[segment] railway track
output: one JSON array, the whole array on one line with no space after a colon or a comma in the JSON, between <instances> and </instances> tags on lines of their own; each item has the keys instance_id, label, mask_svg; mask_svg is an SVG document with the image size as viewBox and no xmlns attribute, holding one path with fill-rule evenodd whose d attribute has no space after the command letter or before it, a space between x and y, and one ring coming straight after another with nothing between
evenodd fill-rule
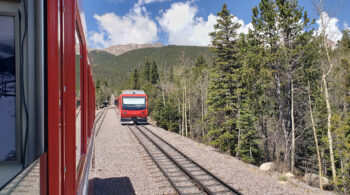
<instances>
[{"instance_id":1,"label":"railway track","mask_svg":"<svg viewBox=\"0 0 350 195\"><path fill-rule=\"evenodd\" d=\"M79 106L78 110L79 109L76 113L76 119L77 119L79 115L81 110Z\"/></svg>"},{"instance_id":2,"label":"railway track","mask_svg":"<svg viewBox=\"0 0 350 195\"><path fill-rule=\"evenodd\" d=\"M107 112L107 108L105 108L103 109L97 113L96 117L95 118L95 122L94 127L96 132L96 136L97 136L100 130L104 120Z\"/></svg>"},{"instance_id":3,"label":"railway track","mask_svg":"<svg viewBox=\"0 0 350 195\"><path fill-rule=\"evenodd\" d=\"M217 177L170 144L154 133L146 126L128 126L131 131L135 136L155 163L179 194L207 194L212 195L221 194L225 195L232 194L241 194L241 193Z\"/></svg>"}]
</instances>

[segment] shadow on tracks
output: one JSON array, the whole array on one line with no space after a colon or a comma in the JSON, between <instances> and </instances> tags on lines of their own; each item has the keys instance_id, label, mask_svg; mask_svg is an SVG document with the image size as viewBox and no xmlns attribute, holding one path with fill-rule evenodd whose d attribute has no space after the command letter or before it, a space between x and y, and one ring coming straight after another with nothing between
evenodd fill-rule
<instances>
[{"instance_id":1,"label":"shadow on tracks","mask_svg":"<svg viewBox=\"0 0 350 195\"><path fill-rule=\"evenodd\" d=\"M135 195L135 192L131 182L129 178L127 177L114 177L112 178L103 178L105 179L98 178L94 178L92 182L93 182L93 194L96 195L102 194L105 195L131 195Z\"/></svg>"}]
</instances>

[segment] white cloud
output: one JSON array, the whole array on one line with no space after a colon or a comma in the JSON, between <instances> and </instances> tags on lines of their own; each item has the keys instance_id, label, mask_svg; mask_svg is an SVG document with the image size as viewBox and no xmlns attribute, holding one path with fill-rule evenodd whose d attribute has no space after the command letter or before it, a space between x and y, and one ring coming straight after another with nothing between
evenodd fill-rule
<instances>
[{"instance_id":1,"label":"white cloud","mask_svg":"<svg viewBox=\"0 0 350 195\"><path fill-rule=\"evenodd\" d=\"M138 0L128 14L123 16L119 16L114 13L106 13L101 15L95 14L93 19L96 19L98 26L98 31L90 31L88 38L91 48L105 48L112 45L121 44L135 43L139 44L156 42L158 39L158 34L159 30L157 25L154 20L150 17L146 8L141 5L158 2L172 1L170 0ZM202 17L197 17L198 9L193 0L185 2L178 2L172 3L169 9L159 11L160 17L156 18L161 28L168 36L168 44L185 45L190 45L207 46L212 42L209 33L214 31L214 24L216 24L217 16L210 14L206 18ZM236 17L231 20L241 25L237 33L248 33L248 29L253 28L251 23L245 25L244 21ZM109 0L117 2L122 0Z\"/></svg>"},{"instance_id":2,"label":"white cloud","mask_svg":"<svg viewBox=\"0 0 350 195\"><path fill-rule=\"evenodd\" d=\"M244 21L235 16L234 16L232 20L232 21L241 25L239 29L237 30L237 34L244 33L244 34L248 34L249 29L253 29L253 25L251 23L245 24Z\"/></svg>"},{"instance_id":3,"label":"white cloud","mask_svg":"<svg viewBox=\"0 0 350 195\"><path fill-rule=\"evenodd\" d=\"M316 21L319 26L318 31L317 29L317 34L321 34L323 29L322 26L323 26L325 26L325 33L328 39L329 39L335 42L341 39L342 38L342 34L338 27L338 24L337 24L339 20L337 18L333 17L329 17L329 15L325 12L323 12L319 19ZM322 24L321 16L322 18L323 16L323 25Z\"/></svg>"},{"instance_id":4,"label":"white cloud","mask_svg":"<svg viewBox=\"0 0 350 195\"><path fill-rule=\"evenodd\" d=\"M350 28L346 22L343 23L344 29L345 30L350 30Z\"/></svg>"},{"instance_id":5,"label":"white cloud","mask_svg":"<svg viewBox=\"0 0 350 195\"><path fill-rule=\"evenodd\" d=\"M161 16L157 18L162 30L168 34L168 40L169 44L186 45L194 45L205 46L211 44L211 38L209 35L209 33L214 31L214 24L216 24L217 17L213 14L209 14L205 21L203 17L195 17L198 12L198 8L190 2L187 2L177 2L172 4L170 8L164 11ZM249 28L253 28L250 23L245 25L243 20L241 20L234 16L233 21L241 24L241 28L238 31L238 33L247 33Z\"/></svg>"},{"instance_id":6,"label":"white cloud","mask_svg":"<svg viewBox=\"0 0 350 195\"><path fill-rule=\"evenodd\" d=\"M92 48L104 48L112 45L121 44L135 43L139 44L146 43L150 43L154 42L158 40L158 31L156 23L150 18L148 13L145 7L135 5L133 9L129 11L129 13L123 16L119 16L114 13L106 13L102 15L95 14L93 18L97 20L98 26L98 32L92 31L89 34L89 38Z\"/></svg>"}]
</instances>

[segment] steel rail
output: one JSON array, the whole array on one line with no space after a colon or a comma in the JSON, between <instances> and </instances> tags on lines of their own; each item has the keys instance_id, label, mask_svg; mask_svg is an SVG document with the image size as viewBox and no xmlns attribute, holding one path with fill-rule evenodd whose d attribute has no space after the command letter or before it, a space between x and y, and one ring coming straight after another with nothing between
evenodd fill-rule
<instances>
[{"instance_id":1,"label":"steel rail","mask_svg":"<svg viewBox=\"0 0 350 195\"><path fill-rule=\"evenodd\" d=\"M95 121L94 128L96 128L97 126L96 132L96 136L97 136L100 130L105 118L105 116L107 112L107 111L108 110L104 109L99 112L97 117L96 117L97 119ZM99 124L98 122L102 119L102 120Z\"/></svg>"},{"instance_id":2,"label":"steel rail","mask_svg":"<svg viewBox=\"0 0 350 195\"><path fill-rule=\"evenodd\" d=\"M174 150L184 157L184 158L192 163L198 167L207 174L213 178L217 181L222 185L228 189L233 193L236 194L241 195L241 193L237 190L232 187L228 184L223 181L203 167L194 161L189 157L177 149L162 138L153 132L148 128L142 125L142 127L160 140ZM199 186L203 187L204 190L209 194L215 194L215 192L214 192L209 189L201 182L195 178L193 178L195 181L199 183ZM182 167L184 172L189 172L186 170L180 164L180 169ZM179 163L175 162L177 161L171 157L169 158L173 159L176 164L179 164ZM162 149L160 147L159 145L160 150L164 151L165 154L166 152ZM189 173L189 177L190 175L194 177L196 177ZM144 135L145 133L140 130ZM150 139L148 135L146 135L146 136ZM136 128L140 129L139 127ZM153 139L152 142L154 143ZM154 144L157 145L158 147L158 144Z\"/></svg>"},{"instance_id":3,"label":"steel rail","mask_svg":"<svg viewBox=\"0 0 350 195\"><path fill-rule=\"evenodd\" d=\"M131 131L138 141L140 143L147 153L155 163L158 168L162 171L165 176L175 189L178 192L176 193L182 194L180 189L179 189L175 183L171 178L171 177L162 167L154 157L149 150L136 134L134 131L133 132L130 126L127 127L131 130Z\"/></svg>"},{"instance_id":4,"label":"steel rail","mask_svg":"<svg viewBox=\"0 0 350 195\"><path fill-rule=\"evenodd\" d=\"M79 115L81 110L80 106L78 109L79 109L77 113L76 114L76 120Z\"/></svg>"},{"instance_id":5,"label":"steel rail","mask_svg":"<svg viewBox=\"0 0 350 195\"><path fill-rule=\"evenodd\" d=\"M137 129L146 137L161 151L174 163L186 174L195 182L197 186L205 192L210 195L214 195L215 193L206 186L204 185L191 173L179 163L170 155L153 140L145 133L138 127L136 126Z\"/></svg>"}]
</instances>

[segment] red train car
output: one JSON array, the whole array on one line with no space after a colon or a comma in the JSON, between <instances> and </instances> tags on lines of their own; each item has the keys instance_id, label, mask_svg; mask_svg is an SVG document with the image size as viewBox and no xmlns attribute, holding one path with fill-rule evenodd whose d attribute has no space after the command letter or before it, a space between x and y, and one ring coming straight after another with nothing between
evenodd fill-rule
<instances>
[{"instance_id":1,"label":"red train car","mask_svg":"<svg viewBox=\"0 0 350 195\"><path fill-rule=\"evenodd\" d=\"M84 12L80 0L18 0L0 1L0 24L1 28L0 39L0 158L0 194L7 194L21 187L21 181L25 180L25 175L30 175L30 188L17 191L21 194L48 194L52 195L69 194L87 194L88 184L88 177L94 144L95 96L95 89L92 72L88 57Z\"/></svg>"},{"instance_id":2,"label":"red train car","mask_svg":"<svg viewBox=\"0 0 350 195\"><path fill-rule=\"evenodd\" d=\"M138 90L124 90L118 98L118 104L119 114L121 122L122 125L127 124L147 124L148 109L147 106L147 96L144 91Z\"/></svg>"}]
</instances>

